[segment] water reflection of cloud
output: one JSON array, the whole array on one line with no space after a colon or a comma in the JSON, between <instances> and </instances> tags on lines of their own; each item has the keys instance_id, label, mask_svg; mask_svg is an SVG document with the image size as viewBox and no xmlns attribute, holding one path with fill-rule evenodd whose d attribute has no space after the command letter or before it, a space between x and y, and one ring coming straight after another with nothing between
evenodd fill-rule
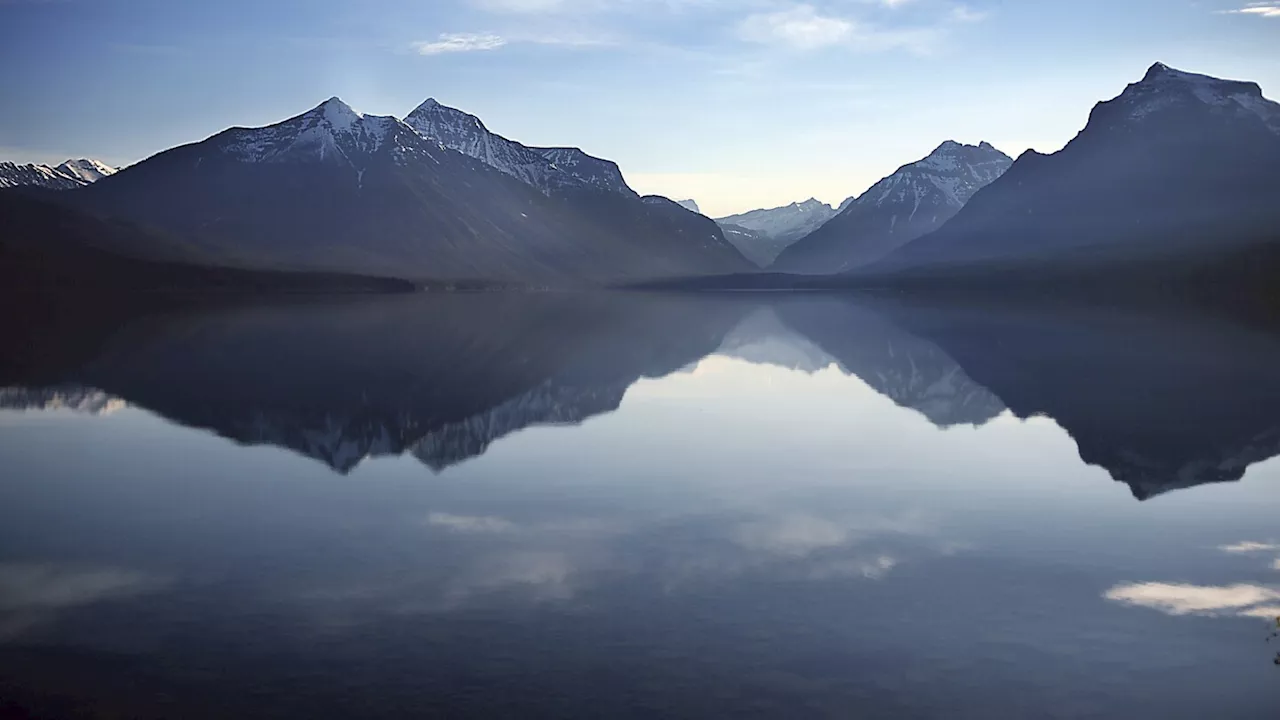
<instances>
[{"instance_id":1,"label":"water reflection of cloud","mask_svg":"<svg viewBox=\"0 0 1280 720\"><path fill-rule=\"evenodd\" d=\"M114 568L79 568L48 564L10 564L0 564L0 639L14 636L36 625L52 620L58 612L109 600L125 599L156 590L166 584L163 580L144 573Z\"/></svg>"},{"instance_id":2,"label":"water reflection of cloud","mask_svg":"<svg viewBox=\"0 0 1280 720\"><path fill-rule=\"evenodd\" d=\"M1267 609L1265 604L1280 601L1280 590L1259 585L1241 584L1226 586L1206 586L1150 582L1123 584L1108 590L1104 596L1109 600L1135 606L1151 608L1172 615L1206 615L1263 616L1259 612Z\"/></svg>"},{"instance_id":3,"label":"water reflection of cloud","mask_svg":"<svg viewBox=\"0 0 1280 720\"><path fill-rule=\"evenodd\" d=\"M874 580L882 579L899 564L899 560L889 555L881 555L876 557L858 558L845 558L814 563L807 574L808 580L823 581L859 577Z\"/></svg>"},{"instance_id":4,"label":"water reflection of cloud","mask_svg":"<svg viewBox=\"0 0 1280 720\"><path fill-rule=\"evenodd\" d=\"M434 512L429 514L426 522L429 526L441 528L449 531L461 533L498 534L512 532L517 527L509 521L499 517L485 516L468 516Z\"/></svg>"},{"instance_id":5,"label":"water reflection of cloud","mask_svg":"<svg viewBox=\"0 0 1280 720\"><path fill-rule=\"evenodd\" d=\"M330 629L353 627L378 616L447 613L494 604L573 603L625 578L628 583L638 581L660 595L697 594L727 583L766 581L809 582L847 582L884 580L897 568L920 557L953 555L960 546L937 538L937 525L918 513L822 516L797 510L750 510L714 515L698 513L650 518L641 522L614 517L517 517L481 512L459 512L441 508L415 521L428 535L448 542L413 565L363 569L333 586L303 588L291 595L308 605L302 615Z\"/></svg>"},{"instance_id":6,"label":"water reflection of cloud","mask_svg":"<svg viewBox=\"0 0 1280 720\"><path fill-rule=\"evenodd\" d=\"M821 550L850 546L876 537L897 536L929 536L934 534L933 526L922 518L914 515L906 515L899 517L861 517L825 518L803 513L791 513L773 516L766 516L739 523L730 533L731 539L742 548L752 551L797 558L804 557Z\"/></svg>"},{"instance_id":7,"label":"water reflection of cloud","mask_svg":"<svg viewBox=\"0 0 1280 720\"><path fill-rule=\"evenodd\" d=\"M1263 543L1264 542L1246 541L1234 544L1220 546L1219 550L1227 553L1238 554L1244 554L1260 552L1271 552L1280 551L1280 544L1271 542Z\"/></svg>"},{"instance_id":8,"label":"water reflection of cloud","mask_svg":"<svg viewBox=\"0 0 1280 720\"><path fill-rule=\"evenodd\" d=\"M1247 583L1213 586L1175 583L1147 582L1117 585L1103 594L1106 599L1128 605L1153 609L1175 616L1192 615L1206 616L1253 617L1272 619L1280 616L1280 587ZM1243 555L1273 552L1280 548L1275 542L1243 541L1238 543L1219 546L1218 550L1228 554ZM1271 563L1272 569L1280 569L1280 558Z\"/></svg>"}]
</instances>

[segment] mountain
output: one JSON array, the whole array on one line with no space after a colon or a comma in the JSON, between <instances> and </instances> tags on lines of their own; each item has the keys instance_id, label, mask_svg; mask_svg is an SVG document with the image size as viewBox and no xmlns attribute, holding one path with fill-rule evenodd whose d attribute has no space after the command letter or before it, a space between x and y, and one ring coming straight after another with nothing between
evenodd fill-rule
<instances>
[{"instance_id":1,"label":"mountain","mask_svg":"<svg viewBox=\"0 0 1280 720\"><path fill-rule=\"evenodd\" d=\"M695 200L691 199L682 200L676 201L677 204L692 212L702 214L700 208Z\"/></svg>"},{"instance_id":2,"label":"mountain","mask_svg":"<svg viewBox=\"0 0 1280 720\"><path fill-rule=\"evenodd\" d=\"M1275 237L1280 219L1280 106L1264 98L1259 85L1189 73L1156 63L1138 83L1130 84L1118 97L1095 106L1085 128L1060 151L1048 156L1029 150L998 180L976 195L943 229L905 246L868 271L890 272L1035 263L1060 268L1065 264L1093 265L1137 258L1157 258L1192 252L1228 250Z\"/></svg>"},{"instance_id":3,"label":"mountain","mask_svg":"<svg viewBox=\"0 0 1280 720\"><path fill-rule=\"evenodd\" d=\"M846 201L840 213L824 225L785 250L771 268L785 272L824 274L841 272L876 261L898 248L940 227L949 220L981 189L1001 176L1012 164L1013 160L986 142L976 146L947 141L922 160L904 166L852 201Z\"/></svg>"},{"instance_id":4,"label":"mountain","mask_svg":"<svg viewBox=\"0 0 1280 720\"><path fill-rule=\"evenodd\" d=\"M118 172L118 168L113 168L93 159L83 158L68 160L56 167L60 172L78 177L86 183L91 183Z\"/></svg>"},{"instance_id":5,"label":"mountain","mask_svg":"<svg viewBox=\"0 0 1280 720\"><path fill-rule=\"evenodd\" d=\"M751 235L739 232L731 240L754 262L762 267L768 266L787 247L816 230L833 217L837 211L825 204L813 198L805 201L778 208L755 210L745 213L723 217L716 221L723 227L749 230Z\"/></svg>"},{"instance_id":6,"label":"mountain","mask_svg":"<svg viewBox=\"0 0 1280 720\"><path fill-rule=\"evenodd\" d=\"M557 147L559 148L538 148L540 153L559 168L585 184L598 190L625 195L636 195L635 191L627 185L620 169L616 163L589 155L577 148Z\"/></svg>"},{"instance_id":7,"label":"mountain","mask_svg":"<svg viewBox=\"0 0 1280 720\"><path fill-rule=\"evenodd\" d=\"M766 267L785 248L783 244L758 231L752 230L741 226L723 223L717 223L727 241L734 245L746 258L759 267Z\"/></svg>"},{"instance_id":8,"label":"mountain","mask_svg":"<svg viewBox=\"0 0 1280 720\"><path fill-rule=\"evenodd\" d=\"M114 173L116 169L92 159L73 159L56 166L37 164L18 164L10 162L0 162L0 188L27 186L36 186L54 190L64 190L82 187Z\"/></svg>"},{"instance_id":9,"label":"mountain","mask_svg":"<svg viewBox=\"0 0 1280 720\"><path fill-rule=\"evenodd\" d=\"M406 116L405 123L423 136L439 142L444 147L477 159L494 168L548 194L565 187L580 185L580 181L558 167L541 152L490 132L479 118L441 104L433 99L428 99Z\"/></svg>"},{"instance_id":10,"label":"mountain","mask_svg":"<svg viewBox=\"0 0 1280 720\"><path fill-rule=\"evenodd\" d=\"M639 247L658 248L664 238L675 245L668 252L675 256L685 256L689 273L696 267L734 267L741 271L749 268L715 223L679 203L657 196L641 197L627 185L615 163L588 155L575 148L533 148L493 133L475 116L428 99L406 117L406 123L422 136L476 159L505 174L520 180L550 197L564 201L576 216L594 222L611 234L631 240Z\"/></svg>"},{"instance_id":11,"label":"mountain","mask_svg":"<svg viewBox=\"0 0 1280 720\"><path fill-rule=\"evenodd\" d=\"M724 240L692 243L666 219L647 209L636 197L604 193L508 144L469 145L469 151L509 163L503 169L449 148L393 117L362 115L334 97L309 111L265 128L231 128L206 140L168 150L67 196L69 203L106 217L123 219L185 240L220 263L252 268L345 272L428 280L570 285L710 272L747 266L745 260ZM464 126L454 125L451 142L460 145Z\"/></svg>"},{"instance_id":12,"label":"mountain","mask_svg":"<svg viewBox=\"0 0 1280 720\"><path fill-rule=\"evenodd\" d=\"M445 147L475 158L548 194L567 187L588 187L631 196L637 195L626 183L619 168L611 161L591 156L575 148L533 148L508 139L490 131L478 117L440 103L430 97L406 116L405 123L425 137L437 141Z\"/></svg>"}]
</instances>

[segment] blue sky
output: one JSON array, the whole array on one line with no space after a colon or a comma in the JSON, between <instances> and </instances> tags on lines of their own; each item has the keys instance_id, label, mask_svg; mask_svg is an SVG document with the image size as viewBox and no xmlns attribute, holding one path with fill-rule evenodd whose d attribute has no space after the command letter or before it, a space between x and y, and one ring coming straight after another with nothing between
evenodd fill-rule
<instances>
[{"instance_id":1,"label":"blue sky","mask_svg":"<svg viewBox=\"0 0 1280 720\"><path fill-rule=\"evenodd\" d=\"M1115 96L1157 59L1182 69L1260 82L1269 97L1280 97L1280 1L1220 0L365 0L0 0L0 159L47 162L85 155L124 165L173 145L202 139L228 126L265 124L299 113L336 94L361 111L402 116L428 96L480 115L494 131L529 144L569 144L618 161L637 190L696 199L713 215L816 197L834 204L947 140L989 141L1014 156L1027 148L1056 151L1082 127L1094 102Z\"/></svg>"}]
</instances>

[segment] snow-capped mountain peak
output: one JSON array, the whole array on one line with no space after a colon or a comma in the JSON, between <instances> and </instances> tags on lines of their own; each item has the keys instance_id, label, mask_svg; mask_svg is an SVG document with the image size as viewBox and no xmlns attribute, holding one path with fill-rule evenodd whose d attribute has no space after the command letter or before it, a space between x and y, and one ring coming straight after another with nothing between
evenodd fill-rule
<instances>
[{"instance_id":1,"label":"snow-capped mountain peak","mask_svg":"<svg viewBox=\"0 0 1280 720\"><path fill-rule=\"evenodd\" d=\"M118 171L117 169L90 158L81 158L79 159L70 159L57 166L55 169L63 173L79 178L87 183L95 182Z\"/></svg>"},{"instance_id":2,"label":"snow-capped mountain peak","mask_svg":"<svg viewBox=\"0 0 1280 720\"><path fill-rule=\"evenodd\" d=\"M36 186L57 190L73 189L87 185L114 173L118 170L96 160L83 158L81 159L70 159L56 166L41 164L19 164L11 162L0 162L0 187Z\"/></svg>"},{"instance_id":3,"label":"snow-capped mountain peak","mask_svg":"<svg viewBox=\"0 0 1280 720\"><path fill-rule=\"evenodd\" d=\"M1190 107L1208 107L1212 112L1251 119L1255 117L1260 120L1273 132L1280 134L1280 105L1265 98L1259 85L1253 82L1218 79L1211 76L1178 70L1163 63L1154 63L1141 81L1128 86L1120 96L1110 102L1101 104L1099 108L1121 107L1129 120L1141 122L1161 115L1164 111Z\"/></svg>"},{"instance_id":4,"label":"snow-capped mountain peak","mask_svg":"<svg viewBox=\"0 0 1280 720\"><path fill-rule=\"evenodd\" d=\"M880 206L890 203L901 203L913 196L917 210L925 194L939 191L947 204L958 209L966 203L972 195L1004 173L1012 163L1012 159L986 142L976 146L963 144L949 140L940 145L928 156L920 161L903 166L894 174L883 180L854 202L854 206L868 203Z\"/></svg>"},{"instance_id":5,"label":"snow-capped mountain peak","mask_svg":"<svg viewBox=\"0 0 1280 720\"><path fill-rule=\"evenodd\" d=\"M969 145L949 140L939 145L925 158L903 166L851 202L847 201L835 217L781 254L773 267L786 272L824 273L841 272L873 262L911 241L940 227L958 212L978 191L1000 177L1014 161L988 143Z\"/></svg>"},{"instance_id":6,"label":"snow-capped mountain peak","mask_svg":"<svg viewBox=\"0 0 1280 720\"><path fill-rule=\"evenodd\" d=\"M445 129L440 126L458 125L463 126L472 131L488 131L483 122L477 117L464 111L441 104L433 98L428 98L411 112L405 119L406 123L415 128L418 124L430 125L434 131Z\"/></svg>"},{"instance_id":7,"label":"snow-capped mountain peak","mask_svg":"<svg viewBox=\"0 0 1280 720\"><path fill-rule=\"evenodd\" d=\"M319 116L332 130L339 132L350 132L364 116L336 96L325 101L310 112Z\"/></svg>"},{"instance_id":8,"label":"snow-capped mountain peak","mask_svg":"<svg viewBox=\"0 0 1280 720\"><path fill-rule=\"evenodd\" d=\"M587 186L614 192L634 195L623 179L615 163L591 156L575 148L537 148L526 146L491 132L478 117L440 103L430 97L406 117L405 122L421 135L446 147L477 159L548 194L562 188Z\"/></svg>"},{"instance_id":9,"label":"snow-capped mountain peak","mask_svg":"<svg viewBox=\"0 0 1280 720\"><path fill-rule=\"evenodd\" d=\"M559 188L577 184L575 180L536 150L492 133L478 117L440 103L430 97L405 117L405 123L420 135L444 147L474 158L547 194Z\"/></svg>"},{"instance_id":10,"label":"snow-capped mountain peak","mask_svg":"<svg viewBox=\"0 0 1280 720\"><path fill-rule=\"evenodd\" d=\"M391 116L362 115L337 97L332 97L307 112L273 125L259 128L234 128L223 133L223 152L242 162L314 161L359 167L363 165L363 158L381 149L392 135L416 137L415 133L401 121Z\"/></svg>"}]
</instances>

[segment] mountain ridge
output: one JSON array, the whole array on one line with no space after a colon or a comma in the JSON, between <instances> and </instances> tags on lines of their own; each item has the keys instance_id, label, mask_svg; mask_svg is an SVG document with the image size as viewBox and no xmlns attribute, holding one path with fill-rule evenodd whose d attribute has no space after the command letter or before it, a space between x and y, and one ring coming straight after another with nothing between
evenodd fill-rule
<instances>
[{"instance_id":1,"label":"mountain ridge","mask_svg":"<svg viewBox=\"0 0 1280 720\"><path fill-rule=\"evenodd\" d=\"M11 162L0 162L0 189L27 186L34 186L52 190L63 190L79 188L113 174L119 170L87 157L67 160L55 166L35 163L22 164Z\"/></svg>"},{"instance_id":2,"label":"mountain ridge","mask_svg":"<svg viewBox=\"0 0 1280 720\"><path fill-rule=\"evenodd\" d=\"M186 238L223 264L259 269L354 272L416 280L505 282L536 285L579 285L748 266L714 226L647 209L636 196L599 191L590 182L574 180L551 194L483 161L445 146L392 116L361 115L335 97L305 112L261 128L230 128L205 140L170 149L65 197L72 205Z\"/></svg>"},{"instance_id":3,"label":"mountain ridge","mask_svg":"<svg viewBox=\"0 0 1280 720\"><path fill-rule=\"evenodd\" d=\"M821 226L783 251L771 266L771 270L812 274L838 273L871 263L945 224L980 190L1001 176L1013 163L1012 159L985 141L975 146L947 140L924 158L902 166L851 201L846 201L843 210Z\"/></svg>"},{"instance_id":4,"label":"mountain ridge","mask_svg":"<svg viewBox=\"0 0 1280 720\"><path fill-rule=\"evenodd\" d=\"M1150 257L1270 238L1280 220L1274 199L1280 191L1280 105L1264 98L1258 84L1187 73L1159 63L1114 98L1096 104L1085 127L1060 151L1046 155L1031 150L1021 155L1001 178L982 190L944 227L900 248L877 264L861 269L869 274L926 271L994 263L1044 262L1071 254L1088 254L1094 263L1110 263L1129 257Z\"/></svg>"}]
</instances>

